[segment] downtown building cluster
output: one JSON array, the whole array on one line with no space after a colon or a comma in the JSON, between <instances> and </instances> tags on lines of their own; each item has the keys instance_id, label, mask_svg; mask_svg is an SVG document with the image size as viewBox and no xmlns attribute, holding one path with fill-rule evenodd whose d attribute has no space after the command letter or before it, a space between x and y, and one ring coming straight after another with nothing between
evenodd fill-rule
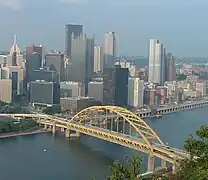
<instances>
[{"instance_id":1,"label":"downtown building cluster","mask_svg":"<svg viewBox=\"0 0 208 180\"><path fill-rule=\"evenodd\" d=\"M188 96L193 97L204 96L206 92L198 80L194 85L189 85L185 86L184 83L176 81L176 76L175 57L170 53L166 53L165 47L159 40L151 39L149 43L149 62L147 67L137 67L134 63L123 58L118 58L116 54L116 32L106 32L104 35L104 45L95 45L95 36L90 37L83 32L83 26L69 24L65 26L65 53L54 51L46 52L44 46L40 45L27 46L25 54L21 53L16 41L16 37L8 55L1 55L0 60L1 67L0 70L0 101L11 103L17 101L23 96L34 106L46 107L61 106L62 109L67 111L76 112L87 107L94 105L113 105L134 108L138 108L150 105L158 105L182 101ZM187 87L192 87L191 90L187 91ZM190 84L190 80L187 80L187 84Z\"/></svg>"}]
</instances>

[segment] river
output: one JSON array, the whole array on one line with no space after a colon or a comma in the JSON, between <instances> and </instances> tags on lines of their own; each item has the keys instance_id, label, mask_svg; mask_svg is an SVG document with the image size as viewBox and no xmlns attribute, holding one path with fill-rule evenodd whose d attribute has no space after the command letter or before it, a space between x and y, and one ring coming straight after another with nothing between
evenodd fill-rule
<instances>
[{"instance_id":1,"label":"river","mask_svg":"<svg viewBox=\"0 0 208 180\"><path fill-rule=\"evenodd\" d=\"M48 134L29 135L27 136L16 137L5 139L0 139L0 180L90 180L93 176L98 180L104 180L108 173L108 168L112 163L116 159L122 160L126 154L130 156L136 152L130 149L126 148L87 136L83 136L80 140L67 140L64 136L60 135L52 136L54 135ZM207 115L208 107L204 107L202 108L189 110L166 115L156 121L148 120L148 124L157 132L163 141L174 147L181 148L183 147L184 140L188 138L190 134L194 134L196 129L198 129L201 125L208 124ZM146 161L144 157L144 166L146 166ZM44 149L48 149L45 153Z\"/></svg>"}]
</instances>

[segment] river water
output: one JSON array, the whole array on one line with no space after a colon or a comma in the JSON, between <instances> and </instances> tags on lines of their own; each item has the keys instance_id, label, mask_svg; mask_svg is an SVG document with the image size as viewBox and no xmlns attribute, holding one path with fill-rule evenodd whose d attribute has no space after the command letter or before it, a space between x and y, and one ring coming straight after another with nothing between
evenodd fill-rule
<instances>
[{"instance_id":1,"label":"river water","mask_svg":"<svg viewBox=\"0 0 208 180\"><path fill-rule=\"evenodd\" d=\"M96 177L96 180L104 180L108 173L108 168L114 160L122 160L126 154L129 156L138 153L130 149L94 138L86 136L81 137L80 140L67 140L64 136L60 135L54 136L50 134L41 134L37 135L31 135L4 139L0 139L0 180L90 180L92 177ZM175 113L163 116L162 118L156 121L148 120L148 124L157 132L163 141L174 147L181 148L183 147L184 140L188 138L190 134L194 134L196 129L198 129L201 125L208 124L207 113L208 107L203 107L205 108L194 109L182 112ZM146 159L144 158L143 166L146 167ZM48 149L45 153L44 149Z\"/></svg>"}]
</instances>

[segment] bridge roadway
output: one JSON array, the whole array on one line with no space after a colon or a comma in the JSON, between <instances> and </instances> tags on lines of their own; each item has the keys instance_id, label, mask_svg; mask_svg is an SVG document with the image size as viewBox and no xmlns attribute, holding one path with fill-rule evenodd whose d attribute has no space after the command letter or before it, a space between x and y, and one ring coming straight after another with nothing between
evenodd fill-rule
<instances>
[{"instance_id":1,"label":"bridge roadway","mask_svg":"<svg viewBox=\"0 0 208 180\"><path fill-rule=\"evenodd\" d=\"M162 167L166 167L166 162L172 163L175 168L177 159L182 160L180 159L188 158L188 157L187 153L182 151L182 150L166 146L153 141L149 144L146 143L144 139L127 135L123 133L113 131L88 124L69 122L67 119L59 117L42 114L0 114L0 116L6 117L17 118L31 118L36 119L36 121L40 124L41 124L52 127L52 130L54 134L58 127L60 130L60 128L65 130L65 134L68 133L67 137L70 137L70 131L74 131L83 134L95 137L101 139L130 148L131 148L138 151L143 152L149 155L148 160L148 171L150 171L154 169L153 165L150 164L154 164L154 157L161 159Z\"/></svg>"}]
</instances>

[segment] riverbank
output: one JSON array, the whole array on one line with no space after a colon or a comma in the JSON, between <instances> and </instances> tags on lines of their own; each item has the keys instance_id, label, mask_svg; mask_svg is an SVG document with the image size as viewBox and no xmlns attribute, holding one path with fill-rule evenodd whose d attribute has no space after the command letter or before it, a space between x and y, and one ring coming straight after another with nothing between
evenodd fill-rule
<instances>
[{"instance_id":1,"label":"riverbank","mask_svg":"<svg viewBox=\"0 0 208 180\"><path fill-rule=\"evenodd\" d=\"M186 102L182 104L172 105L165 105L161 107L157 107L145 110L145 111L134 112L134 113L143 118L147 118L154 117L156 115L161 115L173 113L188 110L203 107L208 106L208 100L202 100L198 101L192 101Z\"/></svg>"},{"instance_id":2,"label":"riverbank","mask_svg":"<svg viewBox=\"0 0 208 180\"><path fill-rule=\"evenodd\" d=\"M14 132L2 134L0 135L0 139L8 138L12 137L21 136L30 135L44 133L50 132L48 130L40 129L36 129L34 130L30 130L18 132Z\"/></svg>"}]
</instances>

